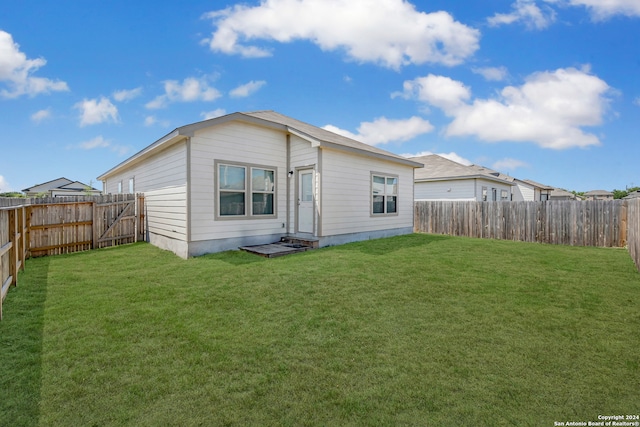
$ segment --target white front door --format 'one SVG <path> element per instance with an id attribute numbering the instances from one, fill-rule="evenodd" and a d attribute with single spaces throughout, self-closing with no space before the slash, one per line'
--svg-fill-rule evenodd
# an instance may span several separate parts
<path id="1" fill-rule="evenodd" d="M 298 227 L 297 231 L 301 233 L 313 233 L 314 229 L 314 216 L 313 175 L 313 170 L 302 170 L 298 172 L 298 207 L 297 211 Z"/>

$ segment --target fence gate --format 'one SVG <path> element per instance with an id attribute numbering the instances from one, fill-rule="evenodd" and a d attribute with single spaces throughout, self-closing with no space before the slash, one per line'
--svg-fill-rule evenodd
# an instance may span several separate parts
<path id="1" fill-rule="evenodd" d="M 141 218 L 142 200 L 142 195 L 135 198 L 126 198 L 120 195 L 110 196 L 110 200 L 100 202 L 93 204 L 93 248 L 100 248 L 130 243 L 140 240 L 143 234 Z"/>

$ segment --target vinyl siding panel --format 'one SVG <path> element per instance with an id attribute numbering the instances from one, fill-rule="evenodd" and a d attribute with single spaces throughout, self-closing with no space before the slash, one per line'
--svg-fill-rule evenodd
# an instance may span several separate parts
<path id="1" fill-rule="evenodd" d="M 191 241 L 201 241 L 234 238 L 247 236 L 269 235 L 286 232 L 282 226 L 286 213 L 286 136 L 284 132 L 243 123 L 229 122 L 215 127 L 198 131 L 191 139 Z M 260 219 L 215 219 L 216 207 L 214 180 L 215 169 L 214 164 L 215 160 L 236 163 L 253 164 L 275 168 L 276 172 L 275 217 Z"/>
<path id="2" fill-rule="evenodd" d="M 321 203 L 321 228 L 323 236 L 386 230 L 413 226 L 413 168 L 386 161 L 328 149 L 322 149 L 322 167 L 320 173 L 322 194 Z M 371 172 L 398 176 L 398 215 L 371 216 Z"/>
<path id="3" fill-rule="evenodd" d="M 511 186 L 507 184 L 501 184 L 497 182 L 483 179 L 471 178 L 473 179 L 449 180 L 422 182 L 415 182 L 414 195 L 416 201 L 424 200 L 445 201 L 449 200 L 456 201 L 482 201 L 482 191 L 483 187 L 487 187 L 487 192 L 488 200 L 491 201 L 492 193 L 492 189 L 496 188 L 497 197 L 497 201 L 500 201 L 501 191 L 506 190 L 508 194 L 508 198 L 510 201 Z"/>
<path id="4" fill-rule="evenodd" d="M 424 182 L 419 182 L 415 183 L 414 194 L 416 200 L 433 200 L 444 201 L 448 200 L 465 201 L 476 201 L 475 188 L 476 183 L 474 179 L 468 179 L 466 180 L 436 181 Z"/>
<path id="5" fill-rule="evenodd" d="M 122 182 L 123 192 L 129 192 L 129 179 L 134 178 L 134 192 L 145 194 L 146 221 L 149 233 L 156 234 L 183 241 L 187 241 L 187 151 L 185 142 L 180 142 L 125 170 L 107 180 L 105 188 L 106 193 L 117 193 L 118 182 Z"/>
<path id="6" fill-rule="evenodd" d="M 517 186 L 513 187 L 513 195 L 514 193 L 513 201 L 530 201 L 539 200 L 539 192 L 535 191 L 534 187 L 527 185 L 523 183 L 518 183 Z M 536 200 L 536 193 L 538 193 L 538 197 Z"/>

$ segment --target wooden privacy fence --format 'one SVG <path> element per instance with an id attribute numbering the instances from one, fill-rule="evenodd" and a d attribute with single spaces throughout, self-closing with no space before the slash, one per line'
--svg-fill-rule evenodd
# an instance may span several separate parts
<path id="1" fill-rule="evenodd" d="M 640 272 L 640 199 L 628 200 L 628 247 L 630 254 Z"/>
<path id="2" fill-rule="evenodd" d="M 558 201 L 536 202 L 469 202 L 447 201 L 423 201 L 415 202 L 415 210 L 414 223 L 416 232 L 499 239 L 578 246 L 626 247 L 628 238 L 628 202 L 620 199 L 611 201 Z"/>
<path id="3" fill-rule="evenodd" d="M 17 272 L 24 268 L 25 259 L 31 257 L 62 254 L 124 244 L 144 240 L 144 199 L 143 195 L 125 194 L 114 195 L 24 199 L 0 199 L 0 282 L 2 286 L 2 294 L 0 300 L 0 320 L 2 316 L 2 303 L 10 286 L 17 286 Z"/>
<path id="4" fill-rule="evenodd" d="M 2 318 L 2 303 L 10 287 L 17 284 L 18 272 L 24 268 L 27 250 L 27 219 L 25 207 L 19 206 L 14 207 L 0 208 L 0 283 L 1 287 L 0 302 L 0 321 Z"/>

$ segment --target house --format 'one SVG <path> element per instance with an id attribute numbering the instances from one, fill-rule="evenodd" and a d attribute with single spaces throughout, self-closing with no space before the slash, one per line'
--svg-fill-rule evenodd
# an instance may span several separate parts
<path id="1" fill-rule="evenodd" d="M 640 190 L 630 192 L 627 196 L 626 195 L 623 199 L 629 200 L 632 199 L 636 199 L 640 198 Z"/>
<path id="2" fill-rule="evenodd" d="M 575 194 L 565 190 L 563 189 L 555 188 L 551 191 L 549 200 L 555 201 L 568 200 L 582 200 L 582 198 L 578 196 L 575 195 Z"/>
<path id="3" fill-rule="evenodd" d="M 584 195 L 587 201 L 588 200 L 611 200 L 615 199 L 613 193 L 605 190 L 591 190 L 593 191 L 586 192 Z"/>
<path id="4" fill-rule="evenodd" d="M 171 251 L 184 258 L 246 246 L 270 243 L 286 236 L 313 239 L 321 246 L 409 233 L 413 232 L 413 187 L 414 169 L 423 165 L 402 157 L 305 123 L 273 111 L 259 111 L 231 114 L 179 127 L 100 176 L 106 194 L 125 190 L 144 193 L 148 236 L 150 243 Z"/>
<path id="5" fill-rule="evenodd" d="M 416 201 L 425 200 L 488 201 L 510 201 L 512 192 L 514 186 L 513 179 L 508 179 L 500 173 L 475 165 L 467 166 L 437 155 L 429 155 L 427 156 L 415 157 L 408 159 L 424 165 L 424 169 L 417 169 L 415 173 L 415 183 L 414 196 Z"/>
<path id="6" fill-rule="evenodd" d="M 554 189 L 554 187 L 538 183 L 532 180 L 526 179 L 523 180 L 515 179 L 515 186 L 512 201 L 547 201 L 551 199 L 551 194 Z"/>
<path id="7" fill-rule="evenodd" d="M 28 197 L 36 197 L 44 195 L 50 197 L 76 196 L 79 195 L 100 195 L 101 191 L 79 181 L 72 181 L 66 178 L 62 177 L 57 179 L 33 186 L 22 190 L 26 195 Z"/>

